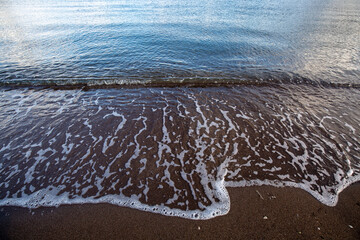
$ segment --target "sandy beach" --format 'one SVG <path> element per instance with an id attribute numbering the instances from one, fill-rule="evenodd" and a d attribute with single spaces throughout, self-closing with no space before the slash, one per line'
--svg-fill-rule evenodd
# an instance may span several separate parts
<path id="1" fill-rule="evenodd" d="M 0 5 L 0 239 L 201 239 L 292 239 L 360 240 L 360 43 L 360 0 L 303 1 L 254 1 L 240 0 L 214 1 L 172 0 L 160 1 L 146 0 L 128 1 L 108 0 L 86 1 L 4 0 Z M 300 186 L 308 191 L 290 187 L 275 186 Z"/>
<path id="2" fill-rule="evenodd" d="M 229 214 L 209 220 L 198 221 L 166 216 L 107 204 L 93 204 L 62 206 L 56 208 L 40 208 L 32 210 L 13 207 L 0 207 L 0 239 L 360 239 L 360 184 L 354 184 L 342 192 L 337 207 L 329 207 L 322 204 L 305 191 L 293 188 L 280 188 L 264 186 L 259 187 L 229 188 L 231 207 Z"/>

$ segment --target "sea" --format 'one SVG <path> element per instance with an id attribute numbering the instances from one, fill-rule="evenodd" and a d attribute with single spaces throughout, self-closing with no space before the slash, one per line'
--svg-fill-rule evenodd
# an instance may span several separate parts
<path id="1" fill-rule="evenodd" d="M 360 0 L 79 0 L 0 0 L 0 206 L 17 206 L 31 208 L 60 206 L 66 204 L 107 203 L 172 216 L 194 219 L 208 219 L 227 214 L 232 206 L 227 188 L 265 185 L 298 188 L 306 191 L 325 205 L 336 206 L 340 192 L 360 178 Z"/>

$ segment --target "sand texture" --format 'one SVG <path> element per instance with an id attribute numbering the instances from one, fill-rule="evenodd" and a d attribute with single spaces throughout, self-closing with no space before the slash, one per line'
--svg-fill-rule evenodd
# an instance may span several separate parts
<path id="1" fill-rule="evenodd" d="M 229 214 L 209 220 L 199 221 L 165 216 L 107 204 L 93 204 L 62 206 L 55 208 L 39 208 L 34 210 L 12 207 L 2 207 L 0 214 L 0 239 L 7 239 L 360 239 L 360 184 L 354 184 L 340 194 L 340 198 L 336 207 L 330 207 L 323 205 L 306 192 L 295 188 L 278 188 L 265 186 L 259 187 L 233 188 L 229 189 L 231 200 L 231 209 Z"/>

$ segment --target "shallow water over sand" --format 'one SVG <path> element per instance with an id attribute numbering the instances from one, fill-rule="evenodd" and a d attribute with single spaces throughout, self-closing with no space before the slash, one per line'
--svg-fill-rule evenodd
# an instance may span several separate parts
<path id="1" fill-rule="evenodd" d="M 99 89 L 87 91 L 77 90 L 26 89 L 22 90 L 5 90 L 1 92 L 2 103 L 1 150 L 0 204 L 34 207 L 45 205 L 49 206 L 67 203 L 108 202 L 166 214 L 194 218 L 209 218 L 227 213 L 230 207 L 226 186 L 270 185 L 299 187 L 309 192 L 326 205 L 336 205 L 337 195 L 350 183 L 359 180 L 360 164 L 358 133 L 360 129 L 358 106 L 360 95 L 357 89 L 326 89 L 303 86 L 299 87 L 290 85 L 285 87 L 259 87 L 171 88 Z"/>

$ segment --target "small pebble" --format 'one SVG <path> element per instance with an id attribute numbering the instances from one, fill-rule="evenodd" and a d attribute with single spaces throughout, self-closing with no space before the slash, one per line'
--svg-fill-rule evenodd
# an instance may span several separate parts
<path id="1" fill-rule="evenodd" d="M 202 227 L 198 226 L 198 230 L 202 229 L 200 228 Z"/>
<path id="2" fill-rule="evenodd" d="M 353 229 L 353 226 L 351 225 L 347 225 L 352 229 Z"/>
<path id="3" fill-rule="evenodd" d="M 264 216 L 263 219 L 266 220 L 269 218 L 266 216 Z"/>

